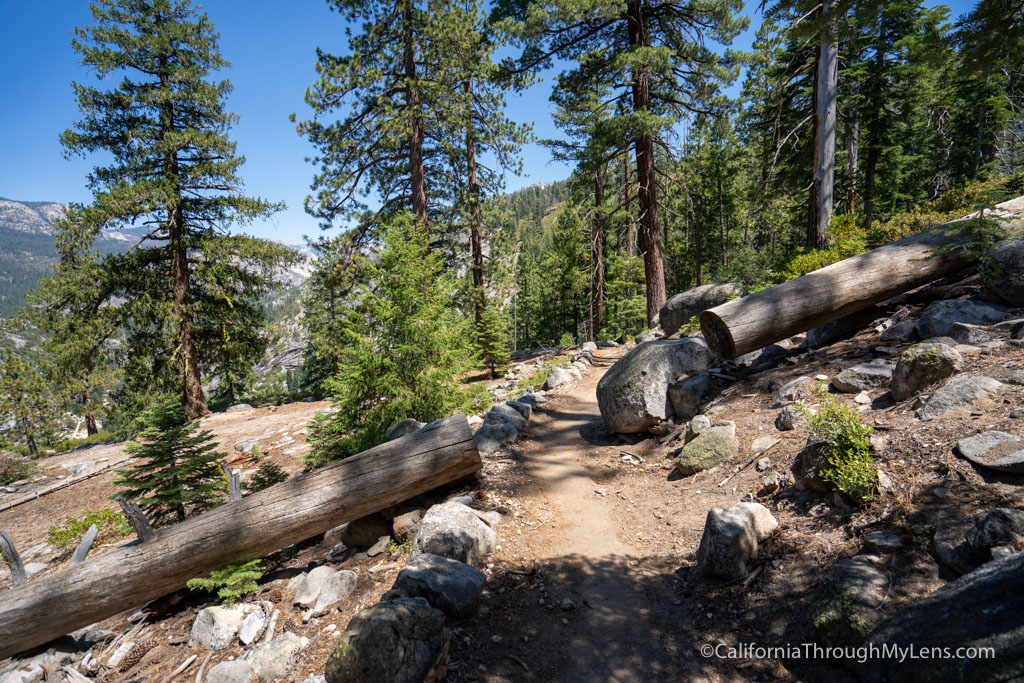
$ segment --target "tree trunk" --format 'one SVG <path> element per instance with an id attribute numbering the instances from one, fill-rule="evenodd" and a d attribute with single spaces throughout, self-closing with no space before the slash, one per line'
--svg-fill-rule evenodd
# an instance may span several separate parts
<path id="1" fill-rule="evenodd" d="M 981 104 L 979 108 L 976 130 L 976 139 L 974 153 L 974 158 L 972 175 L 972 179 L 977 179 L 979 175 L 982 163 L 984 130 L 985 129 L 986 109 L 985 105 Z"/>
<path id="2" fill-rule="evenodd" d="M 950 251 L 937 254 L 934 247 L 951 246 L 963 241 L 964 237 L 954 234 L 944 234 L 945 226 L 938 227 L 885 245 L 775 286 L 705 311 L 700 316 L 702 333 L 711 349 L 722 358 L 732 358 L 858 311 L 895 295 L 957 272 L 970 263 L 967 259 Z M 1024 227 L 1024 212 L 1020 208 L 1024 197 L 997 205 L 997 215 L 1007 219 L 1005 227 L 1008 231 Z"/>
<path id="3" fill-rule="evenodd" d="M 638 208 L 640 216 L 639 247 L 643 256 L 645 271 L 647 325 L 654 325 L 667 298 L 663 264 L 655 171 L 653 137 L 647 133 L 639 133 L 634 136 L 638 184 Z M 630 47 L 635 48 L 648 46 L 648 27 L 642 0 L 630 0 L 627 9 L 628 33 Z M 632 90 L 633 110 L 637 113 L 646 112 L 650 105 L 650 75 L 641 68 L 635 68 L 632 74 Z"/>
<path id="4" fill-rule="evenodd" d="M 627 222 L 626 249 L 629 256 L 634 256 L 635 236 L 635 226 L 633 218 L 631 188 L 632 183 L 627 150 L 623 157 L 624 189 L 624 208 Z"/>
<path id="5" fill-rule="evenodd" d="M 592 310 L 591 331 L 591 340 L 597 339 L 603 324 L 604 311 L 603 307 L 604 291 L 603 252 L 604 230 L 603 197 L 604 183 L 603 168 L 599 167 L 595 172 L 595 184 L 594 191 L 595 209 L 593 225 L 593 241 L 591 250 L 593 262 L 591 282 L 591 306 Z"/>
<path id="6" fill-rule="evenodd" d="M 22 428 L 23 435 L 24 435 L 29 452 L 33 456 L 38 454 L 38 449 L 35 441 L 31 423 L 27 418 L 21 418 Z"/>
<path id="7" fill-rule="evenodd" d="M 170 150 L 165 161 L 164 176 L 175 185 L 175 194 L 167 211 L 168 249 L 171 261 L 172 297 L 173 312 L 178 325 L 176 352 L 181 390 L 181 402 L 187 419 L 191 421 L 210 414 L 202 389 L 197 350 L 193 333 L 193 317 L 189 295 L 190 275 L 188 260 L 188 246 L 185 240 L 185 222 L 183 214 L 177 151 Z M 161 133 L 165 138 L 174 132 L 173 101 L 168 100 L 162 107 Z M 161 90 L 168 90 L 170 85 L 166 72 L 166 58 L 161 57 Z"/>
<path id="8" fill-rule="evenodd" d="M 4 593 L 0 605 L 0 658 L 8 657 L 182 588 L 190 578 L 203 576 L 216 569 L 257 558 L 322 533 L 345 522 L 357 519 L 478 471 L 482 464 L 465 416 L 460 415 L 433 423 L 417 432 L 300 477 L 284 482 L 161 531 L 153 540 L 101 553 L 74 567 L 64 567 Z"/>
<path id="9" fill-rule="evenodd" d="M 97 421 L 91 411 L 87 411 L 85 418 L 85 422 L 87 433 L 90 436 L 98 433 L 99 432 Z M 83 406 L 88 406 L 91 400 L 90 391 L 87 389 L 82 391 L 82 398 Z"/>
<path id="10" fill-rule="evenodd" d="M 845 212 L 850 215 L 855 214 L 856 202 L 859 144 L 860 120 L 855 107 L 851 107 L 851 127 L 848 145 L 847 174 L 849 181 L 845 205 Z"/>
<path id="11" fill-rule="evenodd" d="M 412 16 L 412 1 L 406 0 L 403 13 L 403 37 L 404 43 L 403 66 L 406 81 L 405 88 L 405 98 L 410 120 L 409 141 L 409 151 L 412 206 L 416 220 L 424 231 L 429 233 L 424 165 L 422 153 L 423 138 L 421 105 L 419 91 L 416 85 L 416 62 L 414 48 L 414 30 Z"/>
<path id="12" fill-rule="evenodd" d="M 837 86 L 838 50 L 832 27 L 833 22 L 827 16 L 831 8 L 830 0 L 824 0 L 822 10 L 828 21 L 824 26 L 816 62 L 814 134 L 814 167 L 809 204 L 810 212 L 806 244 L 809 248 L 824 248 L 827 243 L 826 232 L 833 208 L 835 152 L 837 112 L 836 108 Z"/>
<path id="13" fill-rule="evenodd" d="M 470 224 L 472 259 L 472 277 L 474 293 L 474 319 L 478 335 L 482 325 L 482 319 L 485 300 L 483 270 L 483 255 L 480 229 L 483 223 L 479 199 L 479 190 L 475 154 L 475 143 L 471 121 L 467 126 L 466 134 L 467 174 L 470 211 Z M 467 80 L 464 84 L 464 90 L 468 100 L 472 101 L 471 83 Z"/>

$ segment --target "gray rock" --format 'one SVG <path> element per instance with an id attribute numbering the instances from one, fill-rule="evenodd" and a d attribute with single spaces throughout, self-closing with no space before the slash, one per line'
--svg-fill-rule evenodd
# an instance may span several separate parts
<path id="1" fill-rule="evenodd" d="M 916 321 L 912 319 L 908 319 L 897 323 L 882 332 L 880 339 L 887 342 L 901 342 L 912 341 L 916 336 Z"/>
<path id="2" fill-rule="evenodd" d="M 981 467 L 998 471 L 1020 474 L 1024 474 L 1024 441 L 1013 435 L 997 430 L 991 430 L 984 433 L 962 439 L 957 444 L 956 449 L 964 458 Z"/>
<path id="3" fill-rule="evenodd" d="M 94 465 L 94 461 L 84 461 L 82 462 L 65 466 L 68 471 L 68 476 L 75 477 L 86 472 Z"/>
<path id="4" fill-rule="evenodd" d="M 1004 383 L 1019 386 L 1024 386 L 1024 370 L 1011 370 L 1000 380 Z"/>
<path id="5" fill-rule="evenodd" d="M 598 345 L 592 341 L 588 341 L 583 344 L 581 348 L 585 351 L 597 351 Z"/>
<path id="6" fill-rule="evenodd" d="M 893 373 L 891 383 L 891 393 L 894 400 L 901 401 L 908 399 L 930 386 L 953 375 L 963 367 L 963 358 L 957 350 L 948 345 L 940 343 L 924 342 L 912 346 L 902 353 Z"/>
<path id="7" fill-rule="evenodd" d="M 898 530 L 884 530 L 881 531 L 865 533 L 862 537 L 863 544 L 865 549 L 870 552 L 889 554 L 901 551 L 905 548 L 902 535 Z"/>
<path id="8" fill-rule="evenodd" d="M 476 614 L 486 579 L 485 575 L 477 569 L 459 561 L 444 558 L 428 553 L 422 553 L 409 561 L 396 578 L 393 588 L 409 597 L 422 597 L 432 606 L 444 612 L 446 616 L 455 619 L 466 619 Z"/>
<path id="9" fill-rule="evenodd" d="M 551 390 L 574 381 L 572 376 L 565 368 L 555 368 L 551 368 L 547 371 L 547 375 L 544 386 L 545 390 Z"/>
<path id="10" fill-rule="evenodd" d="M 525 404 L 531 407 L 533 411 L 538 410 L 540 406 L 546 405 L 547 401 L 545 396 L 538 394 L 526 394 L 517 399 L 518 404 L 519 403 Z"/>
<path id="11" fill-rule="evenodd" d="M 799 404 L 794 404 L 786 406 L 782 409 L 776 418 L 775 423 L 776 428 L 782 431 L 790 431 L 807 424 L 808 420 L 806 412 L 806 408 Z"/>
<path id="12" fill-rule="evenodd" d="M 993 648 L 993 656 L 957 657 L 876 658 L 857 667 L 860 680 L 872 682 L 893 681 L 1009 681 L 1024 678 L 1024 630 L 1021 626 L 1021 616 L 1024 612 L 1024 554 L 1019 553 L 990 563 L 950 583 L 885 619 L 875 628 L 867 644 L 879 647 L 897 647 L 905 651 L 912 647 L 918 652 L 947 650 L 954 652 L 963 647 Z"/>
<path id="13" fill-rule="evenodd" d="M 821 477 L 821 473 L 831 467 L 828 458 L 828 452 L 829 446 L 828 442 L 819 440 L 808 440 L 807 444 L 799 452 L 791 468 L 797 488 L 803 490 L 810 490 L 822 493 L 832 490 L 832 485 Z"/>
<path id="14" fill-rule="evenodd" d="M 261 636 L 265 628 L 270 614 L 272 610 L 271 604 L 261 602 L 256 604 L 253 610 L 245 618 L 239 630 L 239 641 L 244 645 L 248 645 L 253 642 Z"/>
<path id="15" fill-rule="evenodd" d="M 367 557 L 375 557 L 385 552 L 389 546 L 391 541 L 391 536 L 383 536 L 366 551 Z"/>
<path id="16" fill-rule="evenodd" d="M 233 405 L 227 408 L 225 412 L 236 412 L 248 410 L 252 410 L 254 407 L 248 404 L 242 403 L 240 404 Z"/>
<path id="17" fill-rule="evenodd" d="M 407 418 L 397 422 L 390 427 L 386 434 L 386 441 L 391 441 L 415 432 L 423 427 L 427 424 L 411 418 Z"/>
<path id="18" fill-rule="evenodd" d="M 682 447 L 674 459 L 676 470 L 687 476 L 710 468 L 735 456 L 738 450 L 738 442 L 735 435 L 736 431 L 735 422 L 724 421 L 718 423 L 701 433 Z"/>
<path id="19" fill-rule="evenodd" d="M 308 639 L 287 631 L 272 640 L 258 645 L 244 654 L 243 659 L 251 665 L 252 672 L 261 683 L 269 683 L 275 680 L 286 678 L 294 664 L 297 653 L 308 645 Z"/>
<path id="20" fill-rule="evenodd" d="M 959 322 L 955 322 L 949 329 L 948 336 L 960 344 L 971 345 L 976 345 L 991 341 L 991 335 L 975 326 Z"/>
<path id="21" fill-rule="evenodd" d="M 259 440 L 258 437 L 246 437 L 248 438 L 240 439 L 233 444 L 234 450 L 241 453 L 250 453 L 257 445 Z"/>
<path id="22" fill-rule="evenodd" d="M 997 508 L 979 515 L 973 528 L 968 531 L 965 539 L 976 555 L 985 560 L 990 559 L 992 549 L 1000 546 L 1013 545 L 1024 537 L 1024 511 L 1010 508 Z"/>
<path id="23" fill-rule="evenodd" d="M 415 539 L 415 547 L 421 551 L 475 565 L 479 564 L 482 558 L 493 551 L 497 543 L 497 534 L 467 506 L 457 503 L 444 503 L 430 508 L 423 517 Z"/>
<path id="24" fill-rule="evenodd" d="M 632 433 L 645 431 L 670 416 L 671 405 L 667 398 L 668 385 L 681 375 L 702 372 L 710 367 L 712 356 L 705 342 L 697 337 L 678 340 L 661 340 L 639 345 L 622 357 L 600 380 L 597 387 L 598 405 L 608 433 Z"/>
<path id="25" fill-rule="evenodd" d="M 212 650 L 219 650 L 233 644 L 244 619 L 245 615 L 241 607 L 229 607 L 211 606 L 203 609 L 199 612 L 192 626 L 190 637 L 190 643 L 203 645 Z"/>
<path id="26" fill-rule="evenodd" d="M 890 577 L 865 558 L 840 559 L 830 567 L 812 598 L 808 610 L 809 621 L 819 639 L 832 646 L 845 647 L 860 645 L 870 633 L 872 629 L 882 618 L 878 611 L 890 588 Z"/>
<path id="27" fill-rule="evenodd" d="M 688 443 L 712 426 L 711 420 L 705 415 L 696 415 L 688 423 L 684 436 L 684 443 Z"/>
<path id="28" fill-rule="evenodd" d="M 708 394 L 711 386 L 711 377 L 709 372 L 702 372 L 678 382 L 669 385 L 667 390 L 668 399 L 676 420 L 688 420 L 699 414 L 702 403 Z"/>
<path id="29" fill-rule="evenodd" d="M 484 417 L 484 425 L 507 422 L 513 424 L 517 430 L 521 430 L 525 428 L 527 420 L 519 411 L 514 408 L 504 404 L 495 404 Z"/>
<path id="30" fill-rule="evenodd" d="M 325 674 L 327 683 L 423 683 L 428 680 L 443 680 L 429 678 L 435 667 L 443 671 L 447 663 L 441 659 L 449 637 L 444 628 L 444 615 L 421 598 L 398 598 L 376 604 L 359 612 L 349 623 L 327 663 Z"/>
<path id="31" fill-rule="evenodd" d="M 757 555 L 758 547 L 758 537 L 750 511 L 734 506 L 730 508 L 713 507 L 708 513 L 703 533 L 697 553 L 697 561 L 702 575 L 709 578 L 738 579 L 747 576 L 749 564 Z"/>
<path id="32" fill-rule="evenodd" d="M 30 578 L 36 574 L 46 569 L 47 564 L 39 562 L 33 562 L 24 564 L 24 568 L 27 578 Z"/>
<path id="33" fill-rule="evenodd" d="M 659 323 L 665 334 L 670 335 L 674 334 L 694 316 L 698 315 L 704 311 L 743 295 L 743 288 L 737 284 L 725 282 L 721 282 L 696 287 L 675 295 L 668 299 L 659 312 Z"/>
<path id="34" fill-rule="evenodd" d="M 948 335 L 953 324 L 958 322 L 976 325 L 992 323 L 1002 320 L 1005 316 L 1005 310 L 1000 306 L 993 304 L 962 299 L 936 301 L 927 307 L 917 325 L 917 332 L 922 339 Z"/>
<path id="35" fill-rule="evenodd" d="M 637 335 L 634 342 L 639 345 L 650 342 L 665 336 L 663 331 L 659 328 L 653 328 L 655 329 L 648 330 Z"/>
<path id="36" fill-rule="evenodd" d="M 418 528 L 424 512 L 422 509 L 417 509 L 396 516 L 393 520 L 392 527 L 394 536 L 399 539 L 405 539 L 415 534 Z"/>
<path id="37" fill-rule="evenodd" d="M 916 412 L 917 416 L 922 419 L 929 419 L 937 417 L 954 410 L 970 408 L 976 401 L 989 396 L 1001 388 L 1002 384 L 992 378 L 958 375 L 950 380 L 932 394 Z"/>
<path id="38" fill-rule="evenodd" d="M 249 683 L 253 677 L 252 665 L 247 661 L 243 660 L 221 661 L 209 669 L 205 678 L 206 683 Z"/>
<path id="39" fill-rule="evenodd" d="M 1024 306 L 1024 239 L 1003 239 L 990 246 L 979 268 L 979 272 L 989 290 L 1009 305 L 1016 307 Z"/>
<path id="40" fill-rule="evenodd" d="M 336 603 L 353 592 L 357 582 L 357 576 L 354 572 L 347 570 L 335 570 L 326 566 L 320 566 L 307 573 L 292 578 L 287 585 L 287 590 L 296 592 L 293 603 L 311 609 L 315 612 L 321 611 Z"/>
<path id="41" fill-rule="evenodd" d="M 596 342 L 597 348 L 615 348 L 621 345 L 617 342 L 612 340 L 608 340 L 604 341 L 600 341 Z"/>
<path id="42" fill-rule="evenodd" d="M 481 455 L 488 455 L 506 445 L 515 441 L 518 437 L 518 431 L 514 425 L 508 422 L 486 424 L 476 431 L 474 435 L 474 440 Z"/>
<path id="43" fill-rule="evenodd" d="M 843 370 L 832 379 L 831 384 L 838 391 L 848 393 L 857 393 L 876 388 L 888 387 L 894 372 L 894 366 L 875 363 L 866 363 L 852 366 Z"/>
<path id="44" fill-rule="evenodd" d="M 733 505 L 728 509 L 737 511 L 748 516 L 758 542 L 762 542 L 775 533 L 779 526 L 779 524 L 767 507 L 759 503 L 747 502 L 741 502 Z"/>
<path id="45" fill-rule="evenodd" d="M 777 390 L 770 404 L 769 408 L 777 408 L 789 405 L 795 403 L 800 396 L 806 395 L 809 385 L 814 382 L 809 376 L 800 376 L 790 381 Z"/>
<path id="46" fill-rule="evenodd" d="M 579 369 L 573 366 L 571 366 L 566 369 L 566 371 L 574 381 L 578 381 L 582 379 L 582 374 Z"/>
<path id="47" fill-rule="evenodd" d="M 778 471 L 767 474 L 762 481 L 762 485 L 765 493 L 771 494 L 780 490 L 789 484 L 789 479 L 787 475 Z"/>
<path id="48" fill-rule="evenodd" d="M 521 401 L 507 401 L 506 405 L 518 411 L 524 419 L 528 420 L 532 417 L 533 407 L 529 402 Z"/>

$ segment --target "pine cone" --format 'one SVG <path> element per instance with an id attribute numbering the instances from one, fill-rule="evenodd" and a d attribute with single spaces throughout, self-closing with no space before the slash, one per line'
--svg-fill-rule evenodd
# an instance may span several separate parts
<path id="1" fill-rule="evenodd" d="M 273 588 L 268 594 L 268 598 L 271 602 L 276 604 L 281 602 L 283 598 L 283 594 L 281 590 L 277 588 Z"/>
<path id="2" fill-rule="evenodd" d="M 138 664 L 146 653 L 154 647 L 154 643 L 148 640 L 136 643 L 123 659 L 117 670 L 122 673 L 126 672 Z"/>
<path id="3" fill-rule="evenodd" d="M 285 620 L 282 629 L 282 633 L 287 632 L 298 633 L 298 625 L 290 618 Z"/>

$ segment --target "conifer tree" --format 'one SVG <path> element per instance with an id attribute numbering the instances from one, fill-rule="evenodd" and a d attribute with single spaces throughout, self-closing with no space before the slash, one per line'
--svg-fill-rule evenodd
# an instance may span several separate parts
<path id="1" fill-rule="evenodd" d="M 223 109 L 230 82 L 212 80 L 211 74 L 230 65 L 220 54 L 211 21 L 187 0 L 97 0 L 90 5 L 95 25 L 76 29 L 72 45 L 101 81 L 113 76 L 120 79 L 108 89 L 77 83 L 74 87 L 82 119 L 61 137 L 68 155 L 98 152 L 104 164 L 96 167 L 88 179 L 94 196 L 90 205 L 76 208 L 57 227 L 57 241 L 78 251 L 78 262 L 102 263 L 101 272 L 92 291 L 94 310 L 110 304 L 120 308 L 134 362 L 127 370 L 144 370 L 173 384 L 189 420 L 208 413 L 201 378 L 204 352 L 197 337 L 202 323 L 202 301 L 211 292 L 221 296 L 217 305 L 232 308 L 237 291 L 225 292 L 225 280 L 238 282 L 247 268 L 261 273 L 263 290 L 274 284 L 264 276 L 288 256 L 286 250 L 251 249 L 252 242 L 225 239 L 229 224 L 267 216 L 280 206 L 242 195 L 239 168 L 243 161 L 226 133 L 238 117 Z M 88 252 L 100 229 L 119 229 L 134 226 L 145 228 L 139 247 L 101 260 Z M 235 274 L 227 279 L 215 273 L 201 283 L 200 262 Z"/>
<path id="2" fill-rule="evenodd" d="M 172 396 L 161 396 L 153 402 L 143 416 L 143 430 L 138 434 L 139 441 L 127 441 L 124 448 L 133 458 L 131 467 L 119 470 L 113 484 L 120 487 L 127 500 L 137 503 L 153 526 L 158 527 L 183 521 L 188 517 L 216 506 L 222 501 L 225 488 L 221 471 L 216 462 L 225 455 L 216 451 L 211 432 L 207 430 L 198 432 L 196 423 L 186 421 L 182 405 Z"/>
<path id="3" fill-rule="evenodd" d="M 50 391 L 46 377 L 40 369 L 39 359 L 29 362 L 15 354 L 11 349 L 4 349 L 0 359 L 0 422 L 13 425 L 13 430 L 24 439 L 30 454 L 34 456 L 38 454 L 37 437 L 47 430 L 47 426 L 51 424 L 56 405 L 55 399 Z"/>
<path id="4" fill-rule="evenodd" d="M 337 413 L 319 416 L 312 424 L 310 438 L 312 451 L 306 463 L 313 467 L 351 455 L 383 442 L 388 427 L 405 417 L 429 422 L 449 415 L 465 405 L 467 398 L 456 377 L 470 368 L 474 356 L 469 346 L 470 323 L 453 309 L 454 280 L 444 273 L 440 256 L 428 248 L 427 237 L 415 216 L 407 213 L 397 216 L 382 229 L 380 254 L 361 260 L 360 286 L 352 305 L 342 314 L 346 346 L 339 350 L 339 371 L 327 384 Z"/>

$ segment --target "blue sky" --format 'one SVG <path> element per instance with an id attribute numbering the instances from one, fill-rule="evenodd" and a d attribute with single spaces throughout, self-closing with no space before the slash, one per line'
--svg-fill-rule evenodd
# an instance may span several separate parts
<path id="1" fill-rule="evenodd" d="M 287 3 L 267 0 L 206 0 L 202 4 L 221 37 L 221 51 L 234 67 L 225 74 L 235 86 L 227 106 L 242 118 L 231 134 L 247 161 L 242 170 L 248 192 L 274 201 L 285 201 L 289 207 L 267 222 L 250 226 L 246 232 L 291 243 L 300 243 L 303 234 L 318 234 L 317 222 L 301 209 L 314 170 L 303 158 L 312 151 L 287 118 L 294 111 L 302 118 L 310 113 L 303 100 L 304 91 L 314 78 L 315 47 L 342 54 L 345 49 L 344 22 L 323 0 L 293 0 Z M 70 81 L 90 82 L 91 77 L 69 45 L 73 27 L 92 23 L 85 0 L 57 0 L 53 2 L 0 1 L 0 120 L 0 196 L 16 200 L 89 201 L 85 180 L 96 159 L 83 158 L 64 160 L 57 136 L 78 118 Z M 558 136 L 550 122 L 548 96 L 552 82 L 549 75 L 524 94 L 509 96 L 508 114 L 517 121 L 532 122 L 538 138 Z M 532 144 L 523 150 L 525 176 L 508 178 L 508 189 L 565 178 L 570 169 L 551 161 L 547 149 Z M 737 49 L 748 49 L 760 18 L 752 12 L 757 2 L 748 5 L 751 27 L 733 43 Z M 952 7 L 951 20 L 972 7 L 971 0 L 942 3 Z"/>

